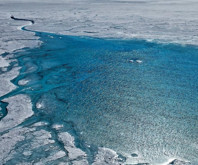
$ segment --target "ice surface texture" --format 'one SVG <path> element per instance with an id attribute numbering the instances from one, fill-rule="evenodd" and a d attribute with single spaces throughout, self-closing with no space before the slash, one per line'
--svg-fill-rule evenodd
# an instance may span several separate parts
<path id="1" fill-rule="evenodd" d="M 151 40 L 169 41 L 174 42 L 194 44 L 198 43 L 197 29 L 198 23 L 198 1 L 196 0 L 127 0 L 110 0 L 101 1 L 93 0 L 82 0 L 66 1 L 60 0 L 54 1 L 50 0 L 44 1 L 33 1 L 1 0 L 0 11 L 1 18 L 3 22 L 7 22 L 11 15 L 21 18 L 27 18 L 35 20 L 36 24 L 30 28 L 35 30 L 73 35 L 87 35 L 99 37 L 136 38 L 141 38 Z"/>

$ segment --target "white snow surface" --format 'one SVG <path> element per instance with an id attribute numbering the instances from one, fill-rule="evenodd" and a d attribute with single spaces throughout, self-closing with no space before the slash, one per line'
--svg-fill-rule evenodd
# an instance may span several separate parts
<path id="1" fill-rule="evenodd" d="M 24 121 L 29 117 L 33 115 L 32 106 L 31 100 L 30 99 L 27 95 L 21 94 L 14 96 L 4 99 L 3 101 L 8 103 L 7 110 L 8 108 L 8 114 L 1 120 L 0 125 L 0 132 L 2 132 L 12 128 L 20 124 Z"/>
<path id="2" fill-rule="evenodd" d="M 13 69 L 9 71 L 4 73 L 5 74 L 0 74 L 0 97 L 5 95 L 6 94 L 7 94 L 13 90 L 17 88 L 14 84 L 9 81 L 13 80 L 13 79 L 18 76 L 20 67 L 17 67 L 13 68 Z"/>
<path id="3" fill-rule="evenodd" d="M 33 26 L 29 26 L 28 29 L 62 34 L 71 35 L 81 35 L 97 37 L 120 38 L 125 38 L 129 39 L 133 38 L 137 38 L 149 40 L 156 40 L 162 42 L 174 42 L 184 44 L 191 44 L 198 45 L 198 33 L 197 29 L 198 25 L 198 0 L 118 0 L 99 0 L 101 1 L 93 0 L 55 0 L 57 1 L 47 0 L 42 1 L 34 0 L 0 0 L 1 31 L 3 32 L 0 35 L 7 33 L 0 42 L 8 40 L 6 43 L 10 46 L 15 44 L 18 49 L 19 47 L 19 43 L 25 46 L 30 46 L 26 43 L 35 44 L 35 40 L 33 43 L 28 41 L 22 42 L 22 39 L 34 38 L 31 33 L 17 31 L 16 24 L 23 24 L 23 22 L 17 22 L 10 19 L 10 15 L 21 18 L 29 18 L 35 20 L 35 24 Z M 6 49 L 5 46 L 2 48 Z"/>

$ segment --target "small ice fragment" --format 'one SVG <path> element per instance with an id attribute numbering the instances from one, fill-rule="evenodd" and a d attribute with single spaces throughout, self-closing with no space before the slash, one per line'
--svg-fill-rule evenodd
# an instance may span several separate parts
<path id="1" fill-rule="evenodd" d="M 136 60 L 137 63 L 142 63 L 142 61 L 140 60 Z"/>
<path id="2" fill-rule="evenodd" d="M 21 79 L 23 80 L 18 81 L 18 85 L 22 85 L 20 86 L 26 85 L 29 81 L 25 79 Z"/>
<path id="3" fill-rule="evenodd" d="M 28 156 L 32 155 L 32 152 L 30 151 L 25 151 L 24 150 L 23 155 Z"/>
<path id="4" fill-rule="evenodd" d="M 37 104 L 36 102 L 36 108 L 39 109 L 43 108 L 45 106 L 43 104 L 38 102 Z"/>
<path id="5" fill-rule="evenodd" d="M 35 126 L 35 127 L 48 125 L 48 123 L 46 122 L 38 122 L 32 125 Z"/>
<path id="6" fill-rule="evenodd" d="M 63 128 L 63 124 L 55 124 L 51 127 L 57 130 L 59 130 L 59 129 Z"/>

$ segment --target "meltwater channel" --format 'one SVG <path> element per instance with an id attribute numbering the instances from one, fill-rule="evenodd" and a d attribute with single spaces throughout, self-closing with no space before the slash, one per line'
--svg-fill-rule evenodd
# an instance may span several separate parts
<path id="1" fill-rule="evenodd" d="M 57 124 L 62 125 L 61 131 L 69 132 L 75 139 L 77 146 L 87 153 L 92 158 L 98 147 L 106 147 L 115 151 L 121 155 L 122 161 L 130 158 L 131 164 L 142 163 L 159 164 L 165 162 L 169 159 L 176 158 L 182 160 L 189 161 L 194 165 L 198 164 L 198 94 L 198 47 L 189 45 L 167 44 L 163 44 L 134 39 L 133 40 L 106 39 L 60 35 L 41 32 L 35 32 L 42 42 L 42 46 L 32 49 L 26 48 L 20 51 L 14 52 L 14 57 L 18 62 L 21 67 L 20 75 L 12 81 L 19 87 L 8 95 L 11 96 L 25 94 L 31 97 L 33 107 L 34 115 L 21 124 L 24 128 L 38 121 L 50 123 L 50 127 L 43 126 L 43 129 L 50 131 L 52 125 Z M 20 156 L 20 148 L 26 143 L 24 138 L 23 142 L 17 144 L 18 151 L 15 155 L 16 159 L 12 158 L 15 163 Z M 20 159 L 35 160 L 43 154 L 38 154 L 28 158 L 24 157 Z M 41 146 L 38 150 L 34 150 L 34 152 L 45 151 Z M 1 119 L 7 114 L 1 112 Z M 90 157 L 89 164 L 94 160 Z M 2 107 L 7 105 L 2 104 Z"/>

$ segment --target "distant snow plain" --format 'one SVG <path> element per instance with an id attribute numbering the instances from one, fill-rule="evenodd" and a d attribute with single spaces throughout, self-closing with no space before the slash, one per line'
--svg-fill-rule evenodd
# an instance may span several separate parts
<path id="1" fill-rule="evenodd" d="M 84 0 L 55 0 L 57 1 L 47 0 L 42 1 L 34 0 L 30 1 L 26 0 L 0 0 L 0 12 L 1 18 L 0 49 L 8 51 L 9 50 L 17 49 L 21 46 L 27 46 L 34 45 L 36 41 L 26 40 L 36 38 L 30 33 L 22 32 L 17 30 L 16 27 L 24 23 L 15 22 L 9 18 L 12 15 L 23 18 L 30 18 L 35 20 L 35 24 L 28 29 L 70 35 L 81 35 L 98 37 L 119 38 L 129 39 L 133 38 L 137 38 L 149 40 L 154 40 L 162 42 L 171 42 L 185 44 L 198 44 L 198 0 L 169 0 L 165 1 L 161 0 Z"/>

